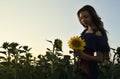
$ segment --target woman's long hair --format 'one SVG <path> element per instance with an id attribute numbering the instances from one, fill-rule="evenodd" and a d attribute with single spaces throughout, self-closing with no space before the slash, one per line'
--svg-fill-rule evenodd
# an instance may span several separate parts
<path id="1" fill-rule="evenodd" d="M 92 20 L 98 30 L 101 31 L 103 36 L 105 36 L 106 40 L 108 40 L 107 33 L 106 35 L 106 30 L 104 29 L 103 22 L 102 23 L 101 19 L 97 14 L 97 13 L 93 7 L 89 5 L 87 5 L 83 7 L 77 12 L 78 19 L 79 18 L 79 14 L 83 11 L 88 11 L 92 18 Z M 84 27 L 86 28 L 88 27 L 83 24 L 82 23 L 80 19 L 79 20 Z"/>

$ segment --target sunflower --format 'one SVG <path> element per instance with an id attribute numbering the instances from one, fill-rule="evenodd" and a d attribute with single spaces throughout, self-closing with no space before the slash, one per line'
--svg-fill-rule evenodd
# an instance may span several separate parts
<path id="1" fill-rule="evenodd" d="M 78 50 L 82 51 L 86 48 L 84 48 L 86 45 L 85 41 L 83 40 L 85 39 L 83 39 L 78 36 L 73 36 L 75 37 L 71 37 L 71 38 L 68 42 L 68 46 L 72 49 L 74 50 Z"/>

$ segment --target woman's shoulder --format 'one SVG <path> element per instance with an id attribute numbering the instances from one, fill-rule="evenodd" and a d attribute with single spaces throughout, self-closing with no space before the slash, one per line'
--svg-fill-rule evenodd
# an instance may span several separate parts
<path id="1" fill-rule="evenodd" d="M 93 34 L 95 34 L 95 36 L 103 36 L 101 31 L 97 29 L 93 29 Z"/>
<path id="2" fill-rule="evenodd" d="M 82 36 L 86 33 L 87 29 L 85 29 L 81 32 L 81 36 Z"/>

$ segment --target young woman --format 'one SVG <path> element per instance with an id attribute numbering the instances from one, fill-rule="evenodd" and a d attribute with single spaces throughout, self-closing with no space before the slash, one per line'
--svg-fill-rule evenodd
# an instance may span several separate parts
<path id="1" fill-rule="evenodd" d="M 103 62 L 105 55 L 106 57 L 108 53 L 109 55 L 110 48 L 108 42 L 108 38 L 106 32 L 106 31 L 103 26 L 103 22 L 102 22 L 100 17 L 97 14 L 95 10 L 92 6 L 88 5 L 86 5 L 80 9 L 77 13 L 77 15 L 81 24 L 82 24 L 84 28 L 85 28 L 81 34 L 81 37 L 85 40 L 86 44 L 85 50 L 82 52 L 78 52 L 79 57 L 81 60 L 80 62 L 82 63 L 87 72 L 89 78 L 86 79 L 97 79 L 97 77 L 99 74 L 99 68 L 98 64 L 99 62 Z M 94 54 L 95 53 L 97 54 Z"/>

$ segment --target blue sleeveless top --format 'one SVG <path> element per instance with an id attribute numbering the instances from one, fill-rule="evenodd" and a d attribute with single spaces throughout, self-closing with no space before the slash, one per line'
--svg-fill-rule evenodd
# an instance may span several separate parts
<path id="1" fill-rule="evenodd" d="M 98 30 L 97 29 L 93 29 L 93 33 L 86 33 L 87 29 L 86 29 L 82 32 L 81 37 L 85 40 L 86 44 L 85 51 L 92 52 L 98 51 L 101 52 L 109 52 L 110 50 L 110 49 L 107 39 L 103 36 L 99 36 L 95 34 Z"/>

